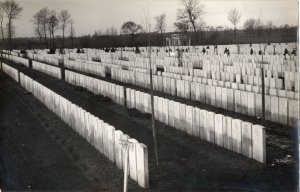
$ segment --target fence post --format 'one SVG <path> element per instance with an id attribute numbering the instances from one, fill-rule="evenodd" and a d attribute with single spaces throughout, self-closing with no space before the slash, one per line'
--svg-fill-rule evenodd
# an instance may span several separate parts
<path id="1" fill-rule="evenodd" d="M 65 72 L 64 63 L 64 59 L 60 59 L 59 62 L 59 66 L 61 70 L 61 79 L 64 80 L 65 80 Z"/>
<path id="2" fill-rule="evenodd" d="M 1 68 L 2 70 L 2 66 L 3 56 L 3 52 L 1 50 L 1 60 L 0 58 L 1 64 Z"/>
<path id="3" fill-rule="evenodd" d="M 263 124 L 265 121 L 265 90 L 264 75 L 264 70 L 263 65 L 262 63 L 261 69 L 261 73 L 262 89 L 262 114 Z"/>
<path id="4" fill-rule="evenodd" d="M 32 68 L 32 59 L 28 59 L 29 61 L 29 68 Z"/>
<path id="5" fill-rule="evenodd" d="M 129 142 L 126 140 L 121 140 L 121 144 L 124 149 L 125 147 L 125 156 L 124 161 L 125 159 L 124 170 L 124 179 L 123 192 L 127 192 L 128 180 L 128 174 L 129 170 L 128 165 L 129 156 L 128 151 L 129 153 L 129 148 L 130 142 Z"/>

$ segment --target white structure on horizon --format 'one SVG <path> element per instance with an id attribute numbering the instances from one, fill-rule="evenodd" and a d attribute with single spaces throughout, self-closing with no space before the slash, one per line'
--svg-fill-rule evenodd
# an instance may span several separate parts
<path id="1" fill-rule="evenodd" d="M 191 38 L 189 37 L 185 34 L 172 34 L 171 37 L 167 37 L 166 40 L 166 46 L 190 46 L 191 44 Z"/>

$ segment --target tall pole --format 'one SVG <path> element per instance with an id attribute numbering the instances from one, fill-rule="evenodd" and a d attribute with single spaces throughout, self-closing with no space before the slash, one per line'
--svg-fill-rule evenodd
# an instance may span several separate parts
<path id="1" fill-rule="evenodd" d="M 123 144 L 125 145 L 125 159 L 124 157 L 125 162 L 124 167 L 125 165 L 124 170 L 124 181 L 123 188 L 123 192 L 127 192 L 128 184 L 128 170 L 129 172 L 128 166 L 128 162 L 129 158 L 128 151 L 129 151 L 128 149 L 130 144 L 128 143 Z"/>
<path id="2" fill-rule="evenodd" d="M 263 60 L 263 54 L 262 52 L 262 57 L 261 70 L 261 74 L 262 90 L 262 115 L 263 123 L 265 123 L 265 90 L 264 75 Z"/>
<path id="3" fill-rule="evenodd" d="M 152 73 L 151 56 L 151 51 L 150 36 L 150 32 L 149 30 L 148 38 L 149 50 L 148 48 L 149 54 L 149 58 L 150 78 L 151 101 L 151 105 L 152 119 L 152 131 L 153 135 L 154 149 L 156 161 L 157 168 L 159 166 L 158 157 L 157 145 L 156 132 L 155 122 L 154 105 L 154 101 L 153 90 Z"/>

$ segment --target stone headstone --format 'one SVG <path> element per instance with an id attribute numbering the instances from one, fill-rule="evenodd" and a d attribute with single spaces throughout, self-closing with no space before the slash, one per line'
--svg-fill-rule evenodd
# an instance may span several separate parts
<path id="1" fill-rule="evenodd" d="M 196 100 L 197 88 L 196 84 L 197 85 L 195 82 L 192 82 L 190 83 L 191 87 L 191 100 L 194 101 Z"/>
<path id="2" fill-rule="evenodd" d="M 274 122 L 278 122 L 279 120 L 279 98 L 276 96 L 271 96 L 271 121 Z"/>
<path id="3" fill-rule="evenodd" d="M 269 89 L 269 95 L 272 96 L 277 96 L 277 89 L 271 89 L 273 88 Z"/>
<path id="4" fill-rule="evenodd" d="M 180 126 L 180 130 L 185 131 L 186 131 L 186 105 L 181 103 L 179 105 L 180 112 L 179 116 L 180 122 L 179 120 Z"/>
<path id="5" fill-rule="evenodd" d="M 242 133 L 241 127 L 242 125 L 242 121 L 238 119 L 233 119 L 232 122 L 232 147 L 233 151 L 238 152 L 236 153 L 241 153 L 241 149 Z"/>
<path id="6" fill-rule="evenodd" d="M 222 101 L 221 106 L 222 108 L 227 110 L 228 106 L 227 108 L 228 104 L 227 99 L 228 98 L 227 91 L 229 89 L 225 88 L 222 88 L 222 95 L 221 99 Z"/>
<path id="7" fill-rule="evenodd" d="M 251 92 L 246 93 L 249 95 L 247 95 L 248 103 L 247 101 L 248 105 L 248 114 L 249 116 L 253 116 L 254 118 L 255 114 L 255 94 Z"/>
<path id="8" fill-rule="evenodd" d="M 224 148 L 229 149 L 227 150 L 232 150 L 232 118 L 230 117 L 224 116 L 223 119 L 223 138 Z"/>
<path id="9" fill-rule="evenodd" d="M 214 121 L 215 127 L 215 144 L 217 144 L 217 145 L 222 147 L 224 146 L 223 139 L 223 134 L 224 136 L 223 129 L 223 120 L 224 116 L 220 114 L 216 114 L 214 118 L 215 122 Z"/>
<path id="10" fill-rule="evenodd" d="M 215 92 L 216 98 L 216 105 L 215 106 L 219 108 L 223 107 L 222 106 L 222 89 L 223 88 L 219 87 L 214 88 L 216 89 L 216 94 Z"/>
<path id="11" fill-rule="evenodd" d="M 180 103 L 176 102 L 173 103 L 174 111 L 174 125 L 176 129 L 180 129 L 180 112 L 181 114 L 180 107 Z"/>
<path id="12" fill-rule="evenodd" d="M 208 138 L 208 135 L 206 129 L 206 121 L 207 111 L 205 110 L 200 110 L 200 137 L 202 140 L 206 140 L 207 142 Z"/>
<path id="13" fill-rule="evenodd" d="M 206 141 L 213 143 L 215 142 L 215 122 L 214 118 L 215 114 L 214 112 L 207 112 L 206 119 L 206 137 L 208 140 Z"/>
<path id="14" fill-rule="evenodd" d="M 129 173 L 131 178 L 136 181 L 138 180 L 137 177 L 138 179 L 137 172 L 137 161 L 136 146 L 138 143 L 139 142 L 135 139 L 131 138 L 129 139 L 128 140 L 129 144 L 130 142 L 129 146 L 128 151 L 129 149 Z"/>
<path id="15" fill-rule="evenodd" d="M 252 158 L 252 124 L 248 122 L 242 122 L 242 154 L 246 156 L 247 157 Z"/>
<path id="16" fill-rule="evenodd" d="M 235 108 L 235 112 L 240 113 L 242 113 L 241 98 L 241 91 L 239 90 L 234 90 L 234 94 Z"/>
<path id="17" fill-rule="evenodd" d="M 158 120 L 161 122 L 163 122 L 163 98 L 162 97 L 158 97 Z"/>
<path id="18" fill-rule="evenodd" d="M 200 109 L 196 107 L 194 107 L 193 110 L 193 126 L 192 135 L 196 137 L 200 137 Z"/>
<path id="19" fill-rule="evenodd" d="M 263 126 L 259 125 L 253 125 L 252 128 L 252 133 L 253 147 L 253 159 L 254 159 L 262 163 L 266 163 L 266 140 L 265 129 Z"/>
<path id="20" fill-rule="evenodd" d="M 262 95 L 260 94 L 255 94 L 255 111 L 256 117 L 262 117 Z"/>
<path id="21" fill-rule="evenodd" d="M 186 131 L 189 135 L 193 135 L 193 107 L 188 105 L 186 107 Z"/>
<path id="22" fill-rule="evenodd" d="M 205 85 L 205 103 L 210 105 L 211 103 L 211 91 L 210 90 L 211 86 L 209 85 Z"/>
<path id="23" fill-rule="evenodd" d="M 242 109 L 241 113 L 247 115 L 248 113 L 248 92 L 246 91 L 241 91 L 241 105 Z"/>
<path id="24" fill-rule="evenodd" d="M 190 82 L 188 81 L 184 81 L 184 92 L 185 90 L 184 98 L 189 99 L 191 98 L 191 91 Z"/>
<path id="25" fill-rule="evenodd" d="M 299 104 L 297 100 L 289 100 L 288 103 L 288 117 L 289 115 L 288 124 L 290 126 L 295 126 L 296 121 L 297 122 L 299 115 L 298 117 L 298 112 Z"/>
<path id="26" fill-rule="evenodd" d="M 201 84 L 199 85 L 200 89 L 200 102 L 205 103 L 206 103 L 206 99 L 205 86 L 204 84 Z"/>
<path id="27" fill-rule="evenodd" d="M 168 105 L 169 101 L 168 99 L 163 99 L 163 107 L 162 111 L 163 121 L 162 122 L 166 124 L 168 124 L 168 116 L 169 118 L 168 111 L 168 107 L 169 109 Z"/>
<path id="28" fill-rule="evenodd" d="M 234 94 L 234 90 L 232 89 L 227 89 L 227 102 L 228 104 L 227 109 L 230 111 L 235 111 L 235 105 Z"/>
<path id="29" fill-rule="evenodd" d="M 167 101 L 169 101 L 168 106 L 168 125 L 172 127 L 174 127 L 174 101 L 170 100 Z"/>
<path id="30" fill-rule="evenodd" d="M 215 97 L 217 97 L 216 92 L 216 88 L 218 88 L 214 86 L 210 86 L 210 94 L 211 92 L 210 97 L 210 103 L 211 101 L 210 105 L 215 106 L 216 106 L 216 102 L 217 98 Z"/>
<path id="31" fill-rule="evenodd" d="M 148 159 L 148 153 L 147 146 L 141 143 L 137 143 L 136 146 L 136 151 L 137 169 L 137 181 L 140 186 L 144 188 L 149 188 L 149 176 Z"/>
<path id="32" fill-rule="evenodd" d="M 278 110 L 279 109 L 278 113 L 279 123 L 284 124 L 282 125 L 286 125 L 288 124 L 287 119 L 288 121 L 288 99 L 284 98 L 280 98 L 279 96 L 279 106 Z"/>
<path id="33" fill-rule="evenodd" d="M 115 144 L 115 154 L 116 164 L 119 169 L 122 169 L 123 167 L 122 150 L 122 145 L 121 141 L 123 133 L 122 131 L 118 130 L 116 130 L 115 133 L 115 140 L 114 138 Z"/>
<path id="34" fill-rule="evenodd" d="M 265 116 L 266 120 L 271 120 L 271 99 L 269 95 L 265 95 Z"/>
<path id="35" fill-rule="evenodd" d="M 284 90 L 278 90 L 278 96 L 281 97 L 286 98 L 286 91 Z"/>
<path id="36" fill-rule="evenodd" d="M 295 99 L 295 92 L 291 91 L 288 91 L 286 92 L 287 96 L 285 96 L 289 99 Z"/>

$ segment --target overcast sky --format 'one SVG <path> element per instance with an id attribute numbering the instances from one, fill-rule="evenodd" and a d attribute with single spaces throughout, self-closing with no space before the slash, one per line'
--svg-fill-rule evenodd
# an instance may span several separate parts
<path id="1" fill-rule="evenodd" d="M 143 10 L 149 10 L 153 22 L 152 27 L 155 24 L 154 17 L 162 13 L 166 14 L 167 31 L 175 31 L 173 24 L 176 19 L 176 10 L 181 7 L 180 0 L 16 0 L 23 8 L 22 15 L 19 20 L 15 22 L 16 28 L 16 37 L 30 37 L 34 36 L 33 27 L 31 20 L 33 15 L 45 6 L 58 12 L 65 9 L 69 11 L 74 21 L 75 26 L 76 35 L 93 34 L 95 30 L 100 30 L 105 31 L 107 27 L 113 26 L 120 30 L 121 25 L 125 22 L 131 20 L 137 23 L 142 24 L 141 18 L 143 14 Z M 202 0 L 201 3 L 205 5 L 205 9 L 206 13 L 203 17 L 207 25 L 212 26 L 227 26 L 232 27 L 227 18 L 228 12 L 235 7 L 241 12 L 242 16 L 238 27 L 242 27 L 244 21 L 248 18 L 257 18 L 261 15 L 261 19 L 264 21 L 272 20 L 275 25 L 281 25 L 285 24 L 294 25 L 298 25 L 298 4 L 297 0 L 223 0 Z M 57 34 L 62 33 L 58 30 Z"/>

